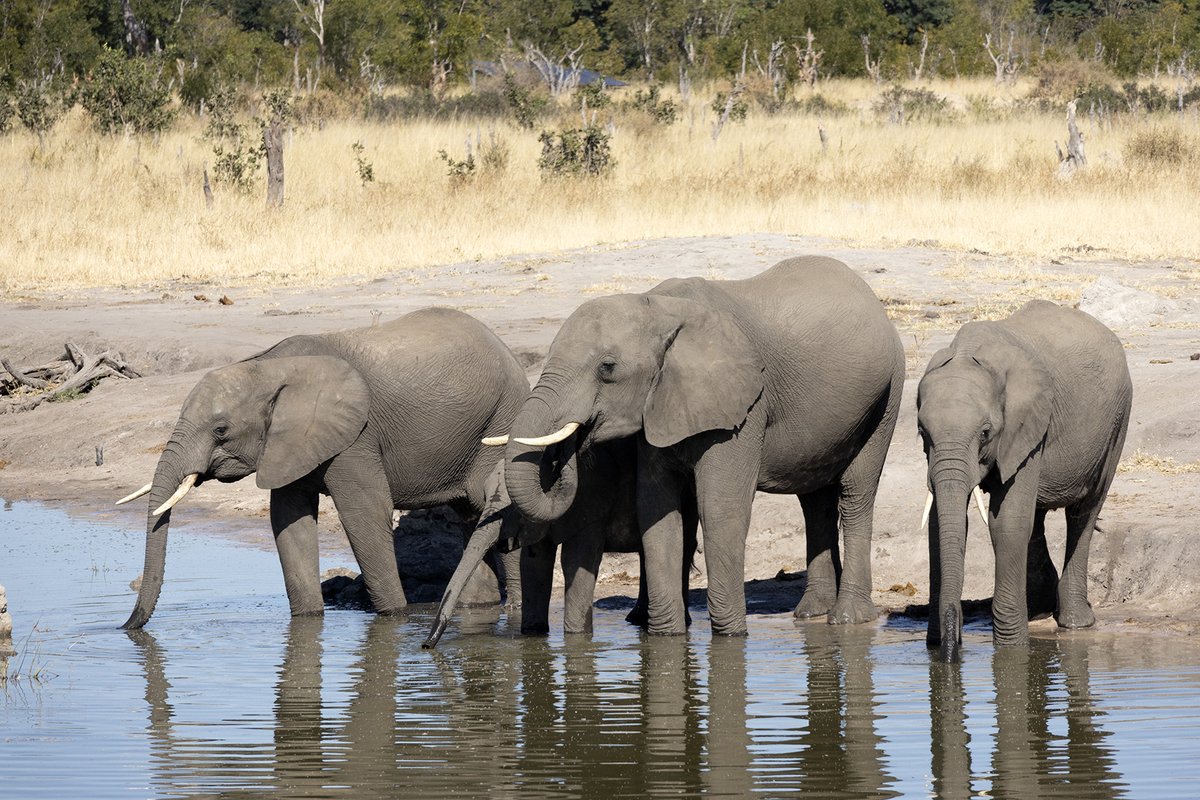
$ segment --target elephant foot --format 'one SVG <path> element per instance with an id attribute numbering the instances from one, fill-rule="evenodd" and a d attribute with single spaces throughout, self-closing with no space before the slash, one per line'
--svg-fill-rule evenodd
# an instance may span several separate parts
<path id="1" fill-rule="evenodd" d="M 835 597 L 818 591 L 806 591 L 794 611 L 794 617 L 801 619 L 810 619 L 827 615 L 834 604 Z"/>
<path id="2" fill-rule="evenodd" d="M 865 598 L 841 595 L 828 614 L 828 622 L 835 625 L 864 623 L 874 620 L 878 614 L 878 610 L 870 600 Z"/>
<path id="3" fill-rule="evenodd" d="M 646 631 L 649 635 L 656 636 L 681 636 L 686 634 L 687 630 L 685 624 L 659 624 L 661 625 L 649 624 Z"/>
<path id="4" fill-rule="evenodd" d="M 649 614 L 647 606 L 639 603 L 634 605 L 625 618 L 625 622 L 644 628 L 649 626 Z"/>
<path id="5" fill-rule="evenodd" d="M 1090 603 L 1086 601 L 1082 601 L 1068 606 L 1058 611 L 1055 616 L 1058 626 L 1063 628 L 1072 629 L 1087 628 L 1095 625 L 1096 619 Z"/>
<path id="6" fill-rule="evenodd" d="M 521 629 L 521 635 L 538 636 L 547 636 L 549 633 L 549 625 L 528 625 L 522 624 Z"/>

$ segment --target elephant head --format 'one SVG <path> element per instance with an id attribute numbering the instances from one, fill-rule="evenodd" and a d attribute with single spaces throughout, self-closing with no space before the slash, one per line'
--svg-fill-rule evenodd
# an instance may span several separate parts
<path id="1" fill-rule="evenodd" d="M 278 347 L 259 356 L 205 374 L 186 399 L 175 428 L 159 459 L 152 483 L 118 502 L 124 502 L 149 493 L 149 509 L 143 577 L 134 609 L 123 628 L 142 628 L 152 614 L 162 587 L 170 509 L 193 487 L 211 479 L 230 483 L 257 472 L 257 486 L 275 490 L 303 477 L 353 443 L 366 425 L 370 394 L 362 376 L 344 360 L 326 355 L 294 355 L 271 357 Z"/>
<path id="2" fill-rule="evenodd" d="M 542 523 L 558 519 L 571 507 L 578 483 L 578 453 L 590 445 L 642 433 L 650 446 L 667 447 L 709 430 L 737 430 L 764 389 L 763 364 L 751 342 L 729 315 L 689 299 L 646 294 L 605 297 L 585 303 L 569 317 L 552 343 L 542 375 L 513 424 L 506 457 L 505 482 L 513 502 L 526 518 Z"/>
<path id="3" fill-rule="evenodd" d="M 929 645 L 941 645 L 943 654 L 952 659 L 961 640 L 961 604 L 966 536 L 966 515 L 970 495 L 992 472 L 1000 487 L 1008 483 L 1043 442 L 1049 426 L 1054 398 L 1050 374 L 1039 357 L 1024 347 L 1008 341 L 987 341 L 972 352 L 960 351 L 953 345 L 934 354 L 918 388 L 918 427 L 928 462 L 928 481 L 936 507 L 936 540 L 931 540 L 931 553 L 937 553 L 937 563 L 932 565 L 938 585 L 930 587 L 937 606 L 930 609 Z"/>

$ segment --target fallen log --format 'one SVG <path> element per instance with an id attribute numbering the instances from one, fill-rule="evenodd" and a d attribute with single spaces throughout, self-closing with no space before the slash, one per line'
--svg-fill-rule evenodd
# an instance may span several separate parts
<path id="1" fill-rule="evenodd" d="M 0 406 L 0 413 L 30 410 L 43 402 L 90 390 L 102 379 L 112 377 L 124 379 L 141 378 L 142 374 L 128 365 L 120 352 L 106 351 L 97 355 L 89 355 L 72 342 L 66 342 L 64 357 L 38 367 L 20 369 L 4 358 L 0 358 L 0 366 L 9 377 L 0 372 L 0 395 L 10 395 L 14 400 Z"/>

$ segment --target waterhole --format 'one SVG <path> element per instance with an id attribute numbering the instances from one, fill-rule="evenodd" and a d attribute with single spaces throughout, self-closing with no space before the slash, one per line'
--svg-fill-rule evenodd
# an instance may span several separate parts
<path id="1" fill-rule="evenodd" d="M 342 797 L 621 797 L 678 796 L 1192 798 L 1200 785 L 1200 645 L 1177 634 L 1092 631 L 1035 638 L 1028 648 L 994 649 L 986 626 L 968 626 L 961 665 L 931 661 L 920 624 L 898 621 L 846 628 L 794 623 L 789 615 L 753 615 L 748 639 L 713 639 L 702 608 L 687 637 L 649 639 L 623 621 L 624 611 L 598 608 L 592 637 L 563 637 L 557 616 L 549 638 L 517 637 L 498 611 L 476 611 L 454 625 L 436 652 L 420 649 L 434 609 L 420 606 L 401 619 L 333 609 L 322 619 L 290 620 L 275 554 L 180 529 L 172 532 L 162 599 L 146 631 L 130 634 L 118 629 L 134 603 L 129 581 L 141 570 L 143 530 L 82 521 L 35 504 L 15 503 L 0 511 L 0 580 L 7 588 L 18 653 L 4 664 L 0 734 L 0 796 L 7 798 Z"/>

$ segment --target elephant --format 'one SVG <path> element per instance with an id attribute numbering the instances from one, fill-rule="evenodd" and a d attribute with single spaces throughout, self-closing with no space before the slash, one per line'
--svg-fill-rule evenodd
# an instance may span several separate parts
<path id="1" fill-rule="evenodd" d="M 516 515 L 506 517 L 498 513 L 489 523 L 483 520 L 473 535 L 447 587 L 425 647 L 434 647 L 447 627 L 464 586 L 490 548 L 498 544 L 506 551 L 519 547 L 522 595 L 521 633 L 534 635 L 548 633 L 554 564 L 560 548 L 564 584 L 564 633 L 591 633 L 594 589 L 603 554 L 642 552 L 636 512 L 637 438 L 630 436 L 597 444 L 581 457 L 579 472 L 580 487 L 570 509 L 560 518 L 549 523 L 533 524 Z M 697 517 L 693 498 L 684 509 L 684 534 L 685 554 L 681 584 L 684 598 L 688 591 L 688 574 L 696 548 Z M 636 624 L 644 624 L 647 616 L 647 595 L 644 567 L 641 572 L 638 600 L 626 619 Z M 513 505 L 505 492 L 492 500 L 491 507 L 511 512 Z"/>
<path id="2" fill-rule="evenodd" d="M 270 516 L 292 616 L 322 614 L 316 524 L 320 494 L 331 496 L 377 612 L 398 613 L 406 604 L 393 545 L 392 510 L 451 504 L 466 518 L 487 511 L 485 500 L 502 478 L 502 460 L 480 441 L 485 435 L 506 432 L 529 393 L 529 383 L 515 357 L 493 333 L 476 319 L 452 309 L 428 308 L 370 328 L 289 337 L 258 355 L 207 373 L 188 396 L 150 484 L 119 502 L 150 494 L 144 574 L 133 611 L 124 628 L 142 628 L 150 618 L 161 590 L 171 509 L 191 488 L 211 479 L 232 483 L 255 472 L 257 486 L 270 490 Z M 519 602 L 517 558 L 508 559 L 509 603 Z M 498 599 L 489 577 L 480 576 L 476 597 Z"/>
<path id="3" fill-rule="evenodd" d="M 1018 645 L 1028 642 L 1028 618 L 1052 612 L 1062 628 L 1084 628 L 1096 621 L 1087 597 L 1087 564 L 1090 539 L 1120 457 L 1130 416 L 1132 385 L 1122 343 L 1108 328 L 1082 311 L 1034 299 L 1004 320 L 969 322 L 958 331 L 950 345 L 934 354 L 918 386 L 918 429 L 927 458 L 931 499 L 928 505 L 931 598 L 926 642 L 948 660 L 956 660 L 961 643 L 963 578 L 968 497 L 977 487 L 988 494 L 988 523 L 995 556 L 993 639 L 996 645 Z M 1046 513 L 1064 507 L 1067 525 L 1066 553 L 1061 580 L 1051 562 L 1045 537 Z"/>
<path id="4" fill-rule="evenodd" d="M 551 344 L 543 372 L 511 428 L 505 456 L 505 486 L 516 508 L 533 522 L 554 522 L 570 508 L 580 487 L 580 460 L 591 448 L 609 440 L 638 435 L 636 503 L 648 596 L 650 634 L 683 634 L 686 629 L 686 608 L 678 589 L 684 558 L 683 538 L 687 503 L 693 497 L 704 536 L 710 618 L 714 634 L 745 634 L 744 558 L 754 491 L 797 494 L 806 522 L 808 585 L 794 613 L 803 619 L 825 615 L 830 623 L 864 622 L 877 614 L 871 599 L 870 543 L 877 486 L 900 406 L 906 359 L 897 333 L 870 287 L 846 265 L 826 256 L 791 257 L 745 280 L 670 279 L 642 294 L 622 294 L 590 300 L 570 315 Z M 843 532 L 846 564 L 841 563 L 838 542 L 839 518 Z"/>

